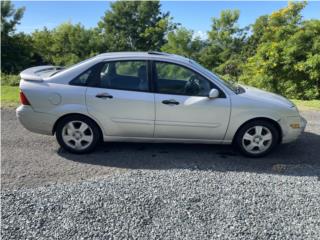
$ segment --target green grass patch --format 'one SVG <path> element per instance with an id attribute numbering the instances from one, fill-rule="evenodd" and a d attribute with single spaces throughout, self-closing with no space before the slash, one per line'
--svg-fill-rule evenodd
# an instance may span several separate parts
<path id="1" fill-rule="evenodd" d="M 19 87 L 15 86 L 1 86 L 1 107 L 17 107 L 19 104 Z"/>
<path id="2" fill-rule="evenodd" d="M 320 110 L 320 100 L 300 100 L 292 99 L 291 101 L 295 103 L 297 106 L 299 110 Z"/>

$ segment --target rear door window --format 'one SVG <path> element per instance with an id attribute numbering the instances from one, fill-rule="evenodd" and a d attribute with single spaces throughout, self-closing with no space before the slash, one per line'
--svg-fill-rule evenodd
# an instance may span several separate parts
<path id="1" fill-rule="evenodd" d="M 127 90 L 142 91 L 149 91 L 149 85 L 147 69 L 147 65 L 146 61 L 114 61 L 112 62 L 107 62 L 103 63 L 98 77 L 98 83 L 97 83 L 99 87 L 115 89 Z"/>
<path id="2" fill-rule="evenodd" d="M 124 90 L 139 91 L 149 91 L 149 82 L 147 68 L 147 61 L 138 60 L 118 61 L 102 62 L 94 66 L 78 76 L 69 83 L 72 85 L 85 86 L 89 86 L 105 88 Z"/>

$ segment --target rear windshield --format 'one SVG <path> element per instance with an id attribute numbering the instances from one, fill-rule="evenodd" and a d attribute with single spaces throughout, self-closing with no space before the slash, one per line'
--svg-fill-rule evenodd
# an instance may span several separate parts
<path id="1" fill-rule="evenodd" d="M 84 63 L 88 62 L 96 57 L 92 57 L 92 58 L 87 59 L 73 65 L 66 67 L 57 67 L 57 70 L 50 75 L 50 77 L 59 73 L 61 73 L 65 71 L 76 67 Z"/>

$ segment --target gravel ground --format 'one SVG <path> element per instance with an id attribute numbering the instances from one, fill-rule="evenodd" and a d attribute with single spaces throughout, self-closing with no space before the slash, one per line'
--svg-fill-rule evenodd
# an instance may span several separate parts
<path id="1" fill-rule="evenodd" d="M 4 239 L 47 239 L 52 237 L 60 239 L 172 239 L 314 239 L 320 239 L 320 183 L 315 177 L 305 177 L 271 176 L 267 174 L 240 173 L 234 172 L 218 173 L 213 171 L 189 170 L 171 170 L 165 171 L 135 170 L 129 173 L 118 175 L 106 180 L 84 182 L 72 185 L 68 184 L 22 190 L 4 192 L 2 196 L 2 232 Z"/>
<path id="2" fill-rule="evenodd" d="M 79 156 L 66 153 L 59 148 L 54 138 L 30 133 L 22 128 L 17 122 L 13 110 L 2 110 L 1 137 L 2 146 L 1 151 L 2 220 L 1 229 L 2 239 L 79 239 L 83 238 L 110 239 L 294 239 L 320 239 L 320 147 L 320 112 L 310 111 L 302 113 L 309 120 L 306 131 L 297 142 L 280 147 L 266 158 L 260 159 L 250 159 L 240 156 L 228 146 L 169 144 L 138 144 L 124 143 L 104 144 L 91 154 Z"/>

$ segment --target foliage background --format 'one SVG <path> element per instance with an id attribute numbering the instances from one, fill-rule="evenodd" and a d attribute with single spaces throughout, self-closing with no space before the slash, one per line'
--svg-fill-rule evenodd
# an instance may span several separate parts
<path id="1" fill-rule="evenodd" d="M 290 98 L 309 100 L 314 99 L 320 99 L 320 19 L 303 20 L 301 13 L 307 2 L 289 2 L 287 7 L 274 12 L 269 15 L 260 16 L 252 25 L 240 28 L 238 22 L 240 15 L 239 10 L 226 10 L 222 11 L 219 18 L 212 18 L 212 24 L 206 40 L 195 37 L 193 32 L 185 28 L 178 23 L 174 23 L 169 13 L 161 11 L 161 5 L 159 1 L 119 1 L 111 3 L 111 9 L 105 13 L 95 28 L 86 28 L 80 24 L 64 23 L 51 30 L 45 28 L 37 30 L 30 34 L 16 33 L 15 26 L 20 23 L 26 8 L 15 9 L 13 4 L 9 1 L 1 1 L 1 84 L 15 86 L 19 81 L 18 73 L 24 69 L 33 66 L 46 64 L 61 65 L 70 65 L 103 52 L 120 51 L 144 51 L 155 50 L 178 54 L 194 59 L 209 69 L 219 74 L 222 78 L 254 86 L 284 95 Z"/>

